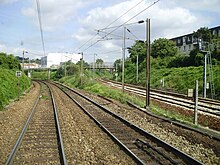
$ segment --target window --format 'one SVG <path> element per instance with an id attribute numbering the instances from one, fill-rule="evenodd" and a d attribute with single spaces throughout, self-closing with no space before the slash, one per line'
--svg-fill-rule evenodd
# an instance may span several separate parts
<path id="1" fill-rule="evenodd" d="M 184 46 L 183 49 L 183 51 L 186 51 L 186 46 Z"/>
<path id="2" fill-rule="evenodd" d="M 189 50 L 191 50 L 191 45 L 189 45 Z"/>

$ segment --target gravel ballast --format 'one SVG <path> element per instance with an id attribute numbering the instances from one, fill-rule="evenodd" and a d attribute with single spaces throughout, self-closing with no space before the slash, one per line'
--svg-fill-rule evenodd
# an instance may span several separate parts
<path id="1" fill-rule="evenodd" d="M 26 122 L 26 121 L 39 94 L 40 88 L 39 84 L 35 83 L 34 84 L 30 91 L 21 97 L 19 101 L 16 101 L 12 103 L 6 108 L 2 111 L 0 111 L 0 160 L 0 164 L 4 164 L 6 161 L 15 143 L 18 138 L 23 127 Z"/>
<path id="2" fill-rule="evenodd" d="M 67 162 L 69 164 L 135 164 L 133 160 L 124 153 L 95 123 L 72 101 L 63 93 L 57 88 L 53 88 L 54 94 L 57 105 L 58 114 L 60 122 L 61 130 Z"/>
<path id="3" fill-rule="evenodd" d="M 219 142 L 216 142 L 212 139 L 206 136 L 200 135 L 197 133 L 185 130 L 181 128 L 177 128 L 169 123 L 164 123 L 161 121 L 146 114 L 138 113 L 138 110 L 122 104 L 118 102 L 113 100 L 110 102 L 96 95 L 80 90 L 79 91 L 85 95 L 103 105 L 113 112 L 118 114 L 132 123 L 138 126 L 168 143 L 174 146 L 180 150 L 195 158 L 205 164 L 219 164 L 220 160 L 220 154 L 218 148 L 220 146 Z M 212 148 L 216 147 L 216 154 Z"/>

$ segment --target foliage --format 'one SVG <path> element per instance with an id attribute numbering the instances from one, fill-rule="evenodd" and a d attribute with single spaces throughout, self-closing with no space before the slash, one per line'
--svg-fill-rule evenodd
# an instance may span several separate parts
<path id="1" fill-rule="evenodd" d="M 47 80 L 49 76 L 48 73 L 48 71 L 33 71 L 31 74 L 32 78 L 34 79 Z"/>
<path id="2" fill-rule="evenodd" d="M 170 56 L 175 56 L 177 53 L 177 49 L 174 42 L 168 39 L 164 38 L 160 38 L 155 40 L 154 40 L 151 46 L 151 54 L 153 58 L 158 58 L 156 57 L 164 58 Z"/>
<path id="3" fill-rule="evenodd" d="M 12 55 L 8 55 L 5 53 L 0 53 L 0 68 L 11 69 L 20 69 L 20 65 L 18 60 Z"/>
<path id="4" fill-rule="evenodd" d="M 196 31 L 193 32 L 193 37 L 198 39 L 202 39 L 202 41 L 209 42 L 211 41 L 212 35 L 209 29 L 207 28 L 209 27 L 202 27 L 200 28 Z"/>
<path id="5" fill-rule="evenodd" d="M 96 64 L 98 64 L 102 65 L 104 62 L 101 58 L 97 58 L 99 59 L 96 59 Z"/>
<path id="6" fill-rule="evenodd" d="M 21 93 L 29 87 L 30 87 L 31 83 L 31 80 L 24 74 L 19 78 L 16 77 L 15 75 L 15 71 L 2 68 L 0 70 L 0 109 L 1 109 L 6 105 L 8 104 L 10 100 L 15 99 L 18 97 L 18 87 L 17 82 L 18 84 L 18 79 L 20 80 L 20 87 Z"/>
<path id="7" fill-rule="evenodd" d="M 130 57 L 128 58 L 130 58 L 132 63 L 136 63 L 137 59 L 137 55 L 138 57 L 138 62 L 139 64 L 144 61 L 144 60 L 146 57 L 146 44 L 144 42 L 136 41 L 134 45 L 132 46 L 131 47 L 128 51 L 130 55 Z"/>
<path id="8" fill-rule="evenodd" d="M 70 65 L 66 66 L 66 69 L 67 75 L 72 75 L 76 74 L 74 75 L 79 74 L 79 70 L 81 70 L 78 68 L 80 67 L 75 64 L 71 63 Z"/>

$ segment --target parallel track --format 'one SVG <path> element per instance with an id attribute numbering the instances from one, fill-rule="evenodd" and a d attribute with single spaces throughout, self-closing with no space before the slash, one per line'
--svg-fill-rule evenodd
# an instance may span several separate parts
<path id="1" fill-rule="evenodd" d="M 89 116 L 118 144 L 119 144 L 124 151 L 129 155 L 139 164 L 202 164 L 191 157 L 168 144 L 138 127 L 130 123 L 116 114 L 111 112 L 107 109 L 90 99 L 84 96 L 78 92 L 66 86 L 59 84 L 54 84 L 59 88 L 71 99 Z"/>
<path id="2" fill-rule="evenodd" d="M 188 98 L 184 95 L 175 93 L 168 92 L 157 90 L 151 90 L 150 94 L 150 98 L 167 103 L 177 106 L 185 108 L 192 110 L 194 109 L 194 102 Z M 209 99 L 199 98 L 198 111 L 202 113 L 203 113 L 220 117 L 220 102 L 217 101 L 219 100 L 213 100 Z M 145 96 L 146 94 L 146 89 L 142 87 L 126 84 L 125 87 L 125 91 L 131 92 L 137 94 L 141 96 Z M 122 88 L 121 83 L 115 82 L 114 81 L 100 80 L 102 82 L 115 87 L 118 88 Z"/>
<path id="3" fill-rule="evenodd" d="M 62 140 L 56 108 L 52 92 L 49 86 L 45 84 L 41 84 L 43 89 L 41 89 L 42 93 L 41 94 L 36 101 L 31 113 L 29 116 L 27 121 L 13 149 L 6 162 L 6 165 L 11 164 L 66 164 L 66 162 L 63 145 Z M 42 99 L 44 104 L 47 104 L 42 106 Z"/>

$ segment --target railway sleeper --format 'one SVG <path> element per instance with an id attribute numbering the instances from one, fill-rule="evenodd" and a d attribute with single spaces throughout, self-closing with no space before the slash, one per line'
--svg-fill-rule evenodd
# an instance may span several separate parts
<path id="1" fill-rule="evenodd" d="M 173 164 L 177 164 L 182 163 L 182 160 L 178 160 L 180 159 L 177 157 L 172 153 L 168 151 L 167 151 L 161 147 L 155 147 L 149 143 L 139 139 L 136 139 L 135 144 L 144 151 L 151 155 L 151 156 L 155 158 L 155 160 L 159 161 L 161 165 L 162 164 L 166 164 L 167 162 L 168 161 Z"/>

